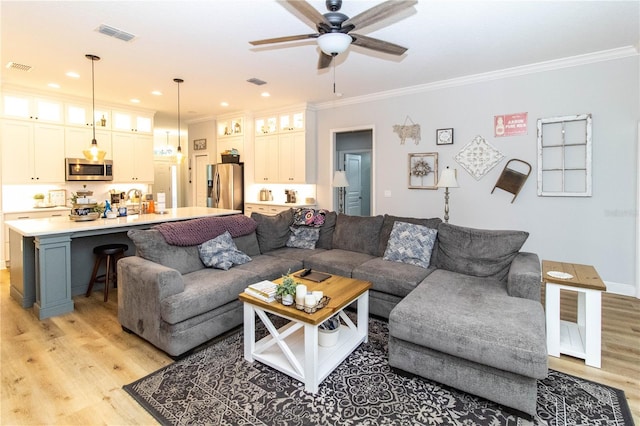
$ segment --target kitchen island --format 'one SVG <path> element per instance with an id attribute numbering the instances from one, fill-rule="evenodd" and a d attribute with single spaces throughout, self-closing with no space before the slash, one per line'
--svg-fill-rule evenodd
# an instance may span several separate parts
<path id="1" fill-rule="evenodd" d="M 132 229 L 147 229 L 161 223 L 213 216 L 222 216 L 243 213 L 235 210 L 200 207 L 184 207 L 165 210 L 164 214 L 144 214 L 124 216 L 113 219 L 102 218 L 91 221 L 72 221 L 67 217 L 15 220 L 4 222 L 9 228 L 11 263 L 11 282 L 10 295 L 25 308 L 34 307 L 34 312 L 39 320 L 73 311 L 74 305 L 72 297 L 86 292 L 93 265 L 93 247 L 103 244 L 114 243 L 124 243 L 130 245 L 126 255 L 135 255 L 135 247 L 125 234 Z"/>

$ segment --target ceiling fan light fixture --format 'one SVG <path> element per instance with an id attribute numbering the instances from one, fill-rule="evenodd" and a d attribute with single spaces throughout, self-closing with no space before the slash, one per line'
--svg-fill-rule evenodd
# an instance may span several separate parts
<path id="1" fill-rule="evenodd" d="M 335 32 L 337 33 L 326 33 L 321 35 L 317 38 L 317 42 L 321 50 L 326 54 L 332 56 L 343 53 L 348 48 L 352 41 L 352 37 L 347 34 L 343 33 Z"/>

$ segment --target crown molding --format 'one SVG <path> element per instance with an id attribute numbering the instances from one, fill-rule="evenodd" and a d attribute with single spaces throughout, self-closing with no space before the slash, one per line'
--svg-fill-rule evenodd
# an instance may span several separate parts
<path id="1" fill-rule="evenodd" d="M 478 74 L 444 80 L 403 88 L 343 99 L 324 102 L 315 104 L 317 110 L 329 109 L 338 106 L 342 106 L 358 104 L 408 95 L 479 83 L 518 76 L 526 75 L 579 66 L 600 62 L 621 59 L 639 55 L 639 48 L 635 46 L 627 46 L 613 49 L 531 64 Z"/>

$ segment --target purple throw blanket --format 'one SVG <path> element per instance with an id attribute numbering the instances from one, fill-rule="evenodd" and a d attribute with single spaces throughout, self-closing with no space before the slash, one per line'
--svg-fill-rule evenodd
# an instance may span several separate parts
<path id="1" fill-rule="evenodd" d="M 232 237 L 237 237 L 249 234 L 256 229 L 257 223 L 253 219 L 241 214 L 228 216 L 207 217 L 178 222 L 169 222 L 158 225 L 154 227 L 163 235 L 168 244 L 179 246 L 191 246 L 201 244 L 222 234 L 228 230 Z"/>

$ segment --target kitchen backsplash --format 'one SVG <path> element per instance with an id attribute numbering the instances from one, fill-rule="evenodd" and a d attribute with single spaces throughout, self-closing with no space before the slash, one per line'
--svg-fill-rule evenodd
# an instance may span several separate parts
<path id="1" fill-rule="evenodd" d="M 40 193 L 45 195 L 45 202 L 49 202 L 48 196 L 49 191 L 65 189 L 66 193 L 66 204 L 70 206 L 71 195 L 79 190 L 86 190 L 93 191 L 93 197 L 98 203 L 102 203 L 106 200 L 110 200 L 110 190 L 114 190 L 117 192 L 126 192 L 131 189 L 139 189 L 143 194 L 149 192 L 151 186 L 144 184 L 116 184 L 100 182 L 71 182 L 65 185 L 4 185 L 2 188 L 2 210 L 5 212 L 20 211 L 33 208 L 35 204 L 34 195 Z"/>

